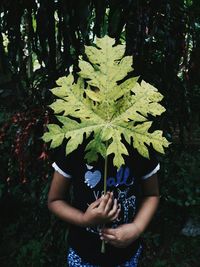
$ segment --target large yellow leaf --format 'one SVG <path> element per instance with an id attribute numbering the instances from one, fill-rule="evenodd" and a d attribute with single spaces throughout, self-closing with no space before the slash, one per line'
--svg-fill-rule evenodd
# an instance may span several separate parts
<path id="1" fill-rule="evenodd" d="M 164 153 L 164 148 L 168 147 L 169 143 L 163 135 L 162 130 L 149 131 L 153 122 L 149 120 L 149 115 L 154 116 L 159 116 L 166 110 L 159 102 L 164 98 L 155 87 L 143 81 L 139 85 L 137 77 L 126 78 L 127 74 L 133 70 L 132 65 L 132 57 L 128 56 L 124 57 L 125 45 L 121 45 L 113 46 L 115 42 L 112 38 L 106 36 L 103 38 L 97 38 L 95 46 L 86 46 L 85 49 L 89 62 L 80 58 L 79 63 L 80 73 L 76 84 L 71 73 L 68 77 L 63 77 L 57 80 L 58 87 L 52 89 L 52 93 L 58 97 L 56 101 L 50 105 L 56 114 L 59 122 L 64 126 L 60 127 L 55 124 L 48 125 L 48 132 L 43 135 L 43 140 L 47 142 L 51 141 L 51 147 L 55 147 L 60 145 L 65 137 L 68 141 L 66 147 L 66 153 L 68 154 L 74 151 L 78 146 L 82 144 L 84 136 L 87 138 L 93 134 L 93 139 L 90 138 L 86 147 L 86 158 L 89 162 L 97 160 L 99 154 L 105 157 L 110 154 L 114 154 L 113 163 L 118 169 L 124 162 L 124 155 L 128 155 L 128 151 L 125 145 L 122 141 L 122 134 L 128 143 L 133 145 L 141 155 L 148 158 L 149 154 L 148 149 L 151 144 L 157 152 Z"/>

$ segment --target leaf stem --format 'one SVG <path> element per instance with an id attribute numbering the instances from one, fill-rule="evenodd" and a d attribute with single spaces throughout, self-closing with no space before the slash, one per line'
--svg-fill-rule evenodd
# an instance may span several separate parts
<path id="1" fill-rule="evenodd" d="M 104 187 L 103 192 L 104 190 L 104 195 L 106 194 L 107 188 L 107 176 L 108 162 L 108 158 L 106 153 L 105 157 L 104 170 Z M 105 240 L 102 240 L 101 253 L 105 253 Z M 106 151 L 107 153 L 108 142 L 106 142 Z M 104 228 L 104 225 L 103 226 Z"/>
<path id="2" fill-rule="evenodd" d="M 104 171 L 104 194 L 106 194 L 107 188 L 107 172 L 108 158 L 106 154 L 105 158 Z M 106 152 L 107 150 L 107 142 L 106 144 Z"/>

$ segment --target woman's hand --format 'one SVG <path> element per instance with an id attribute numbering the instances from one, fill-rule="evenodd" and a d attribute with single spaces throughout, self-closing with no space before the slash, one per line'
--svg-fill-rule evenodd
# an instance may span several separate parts
<path id="1" fill-rule="evenodd" d="M 124 224 L 114 229 L 112 228 L 106 228 L 102 229 L 101 236 L 100 238 L 103 240 L 116 247 L 120 247 L 122 248 L 126 247 L 139 237 L 141 233 L 139 229 L 136 224 L 132 223 L 128 223 L 130 224 Z"/>
<path id="2" fill-rule="evenodd" d="M 106 195 L 105 195 L 98 199 L 96 201 L 89 205 L 88 209 L 86 211 L 83 215 L 83 226 L 88 226 L 101 224 L 109 222 L 114 220 L 117 219 L 118 216 L 120 212 L 120 209 L 117 202 L 117 198 L 113 200 L 113 193 L 107 192 Z"/>

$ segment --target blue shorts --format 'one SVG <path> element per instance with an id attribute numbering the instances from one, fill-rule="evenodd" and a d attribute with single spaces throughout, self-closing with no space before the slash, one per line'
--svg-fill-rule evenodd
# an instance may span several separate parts
<path id="1" fill-rule="evenodd" d="M 97 265 L 93 265 L 89 263 L 88 263 L 81 259 L 81 257 L 71 248 L 69 248 L 68 255 L 67 257 L 68 267 L 101 267 Z M 142 247 L 140 244 L 140 246 L 136 252 L 131 258 L 131 259 L 121 264 L 116 266 L 117 267 L 137 267 L 138 265 L 138 261 L 142 251 Z"/>

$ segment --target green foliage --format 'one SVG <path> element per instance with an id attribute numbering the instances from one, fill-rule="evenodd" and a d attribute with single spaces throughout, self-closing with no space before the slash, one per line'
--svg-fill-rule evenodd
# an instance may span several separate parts
<path id="1" fill-rule="evenodd" d="M 154 263 L 154 267 L 166 267 L 167 265 L 167 261 L 165 260 L 158 260 L 160 259 L 156 260 L 155 265 Z"/>
<path id="2" fill-rule="evenodd" d="M 22 261 L 23 263 L 23 267 L 28 266 L 30 265 L 34 267 L 40 267 L 44 266 L 45 261 L 45 257 L 47 257 L 44 252 L 42 247 L 42 243 L 40 241 L 32 239 L 26 244 L 20 248 L 19 253 L 16 260 L 17 264 L 17 266 L 21 266 Z"/>
<path id="3" fill-rule="evenodd" d="M 10 188 L 9 193 L 4 192 L 0 202 L 1 215 L 0 220 L 1 233 L 0 246 L 0 265 L 3 267 L 11 267 L 14 263 L 16 267 L 39 266 L 64 266 L 64 258 L 66 247 L 66 224 L 59 222 L 53 215 L 52 217 L 47 207 L 47 193 L 48 193 L 51 176 L 49 176 L 49 180 L 41 182 L 41 179 L 33 179 L 32 182 L 21 184 L 12 185 Z"/>
<path id="4" fill-rule="evenodd" d="M 50 152 L 39 138 L 46 129 L 46 122 L 56 123 L 51 117 L 51 112 L 47 112 L 47 105 L 53 101 L 48 89 L 56 86 L 54 82 L 57 78 L 68 74 L 69 65 L 73 65 L 73 72 L 77 72 L 78 60 L 84 49 L 85 44 L 90 45 L 94 38 L 103 36 L 107 34 L 115 39 L 117 44 L 126 41 L 125 55 L 134 55 L 134 67 L 133 76 L 138 76 L 159 88 L 164 96 L 163 103 L 167 110 L 158 123 L 176 145 L 170 153 L 162 157 L 160 179 L 162 197 L 158 217 L 163 219 L 156 226 L 156 235 L 148 235 L 147 246 L 144 252 L 144 267 L 167 263 L 165 267 L 199 267 L 199 238 L 189 238 L 176 235 L 180 230 L 186 217 L 191 213 L 196 217 L 199 213 L 199 208 L 194 202 L 199 203 L 195 190 L 199 187 L 199 180 L 196 175 L 199 171 L 199 136 L 200 69 L 199 65 L 200 51 L 200 1 L 189 0 L 179 1 L 158 1 L 155 6 L 152 1 L 56 1 L 38 0 L 26 1 L 9 0 L 1 1 L 0 8 L 1 17 L 0 22 L 0 103 L 1 107 L 0 118 L 0 184 L 1 192 L 0 203 L 1 207 L 0 226 L 1 231 L 0 248 L 0 267 L 16 266 L 17 256 L 19 267 L 31 266 L 30 259 L 21 256 L 20 248 L 32 244 L 36 241 L 41 242 L 43 250 L 47 256 L 43 266 L 65 267 L 66 226 L 58 222 L 55 218 L 51 218 L 46 207 L 47 182 L 46 177 L 51 177 L 51 160 L 47 157 Z M 170 236 L 172 241 L 167 242 Z M 189 206 L 185 205 L 189 200 Z"/>
<path id="5" fill-rule="evenodd" d="M 162 181 L 163 185 L 162 190 L 163 197 L 169 202 L 177 205 L 181 207 L 185 207 L 190 213 L 190 214 L 194 212 L 196 208 L 200 205 L 200 191 L 199 186 L 200 184 L 199 179 L 200 167 L 199 163 L 200 159 L 200 151 L 198 148 L 194 150 L 194 148 L 188 148 L 183 151 L 176 151 L 175 148 L 170 152 L 169 157 L 164 159 L 163 166 L 163 175 L 164 181 Z"/>
<path id="6" fill-rule="evenodd" d="M 81 59 L 79 62 L 80 71 L 79 73 L 80 77 L 76 83 L 73 83 L 73 75 L 71 74 L 67 77 L 60 78 L 57 82 L 60 87 L 51 90 L 59 99 L 50 106 L 56 114 L 64 111 L 63 116 L 57 116 L 57 119 L 63 124 L 62 128 L 55 124 L 48 124 L 48 132 L 43 135 L 43 140 L 47 142 L 51 141 L 51 149 L 60 145 L 65 137 L 68 141 L 66 148 L 66 154 L 69 154 L 76 149 L 83 141 L 84 134 L 88 137 L 94 132 L 94 139 L 88 143 L 86 150 L 87 152 L 86 157 L 89 162 L 96 161 L 98 157 L 97 153 L 104 157 L 110 154 L 114 154 L 113 164 L 119 168 L 124 162 L 123 155 L 129 154 L 121 139 L 123 135 L 129 145 L 133 139 L 133 147 L 137 149 L 140 154 L 145 157 L 149 157 L 148 148 L 146 145 L 152 144 L 153 148 L 160 153 L 164 153 L 163 147 L 168 147 L 169 143 L 162 135 L 162 131 L 157 130 L 153 132 L 148 131 L 153 123 L 148 120 L 148 114 L 154 116 L 162 114 L 165 109 L 158 103 L 163 97 L 155 87 L 143 81 L 139 84 L 136 77 L 130 78 L 122 81 L 132 69 L 132 57 L 128 56 L 123 57 L 125 50 L 125 45 L 120 45 L 114 46 L 115 41 L 106 35 L 104 38 L 97 38 L 96 42 L 96 46 L 86 46 L 86 54 L 90 62 Z M 84 79 L 87 79 L 87 87 L 84 91 Z M 75 121 L 73 118 L 79 119 L 80 122 Z M 105 142 L 109 143 L 107 148 Z"/>
<path id="7" fill-rule="evenodd" d="M 145 247 L 148 251 L 145 253 L 144 257 L 140 263 L 139 267 L 183 267 L 198 267 L 199 263 L 197 259 L 199 258 L 199 246 L 200 238 L 198 237 L 194 238 L 182 236 L 181 234 L 177 233 L 171 232 L 171 237 L 166 243 L 166 240 L 160 240 L 157 245 L 153 245 L 155 237 L 154 231 L 149 231 L 148 236 L 146 236 L 145 239 L 148 237 L 148 240 L 145 241 Z M 151 249 L 146 246 L 151 244 Z M 160 249 L 161 246 L 164 249 Z"/>

